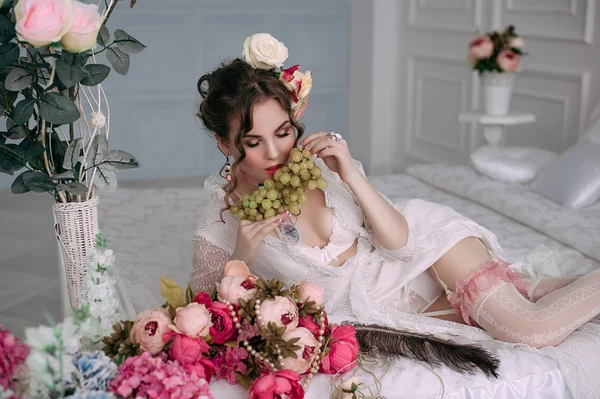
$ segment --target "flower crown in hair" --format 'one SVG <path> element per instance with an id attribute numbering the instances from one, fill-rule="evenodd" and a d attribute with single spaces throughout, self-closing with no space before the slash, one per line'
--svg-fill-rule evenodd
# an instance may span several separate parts
<path id="1" fill-rule="evenodd" d="M 290 94 L 293 100 L 292 109 L 292 113 L 295 119 L 300 118 L 304 112 L 308 102 L 308 96 L 312 86 L 312 78 L 310 69 L 303 73 L 298 70 L 300 65 L 295 65 L 287 69 L 283 69 L 283 63 L 288 57 L 288 50 L 283 43 L 279 41 L 267 33 L 258 33 L 246 38 L 243 47 L 243 56 L 246 62 L 256 69 L 274 70 L 275 76 L 284 83 Z"/>

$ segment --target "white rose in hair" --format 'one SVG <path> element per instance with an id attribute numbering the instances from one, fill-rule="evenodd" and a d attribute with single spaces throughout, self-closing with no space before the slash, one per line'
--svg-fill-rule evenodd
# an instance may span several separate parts
<path id="1" fill-rule="evenodd" d="M 522 48 L 524 44 L 524 40 L 520 37 L 519 36 L 515 36 L 510 39 L 510 43 L 509 44 L 510 48 L 522 49 L 520 48 Z"/>
<path id="2" fill-rule="evenodd" d="M 276 67 L 281 67 L 288 57 L 288 50 L 283 43 L 279 41 L 269 34 L 267 33 L 258 33 L 246 38 L 243 47 L 243 56 L 245 59 L 252 67 L 260 69 L 272 69 Z"/>

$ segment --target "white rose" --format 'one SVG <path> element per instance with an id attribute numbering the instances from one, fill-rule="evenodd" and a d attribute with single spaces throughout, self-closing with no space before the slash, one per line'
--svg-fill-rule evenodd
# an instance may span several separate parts
<path id="1" fill-rule="evenodd" d="M 522 49 L 520 48 L 522 48 L 524 44 L 524 40 L 520 37 L 519 36 L 515 36 L 510 39 L 510 43 L 509 44 L 510 48 Z"/>
<path id="2" fill-rule="evenodd" d="M 258 33 L 246 38 L 243 47 L 243 56 L 246 62 L 255 68 L 268 70 L 277 67 L 281 67 L 288 57 L 288 50 L 282 42 L 280 42 L 268 33 Z"/>

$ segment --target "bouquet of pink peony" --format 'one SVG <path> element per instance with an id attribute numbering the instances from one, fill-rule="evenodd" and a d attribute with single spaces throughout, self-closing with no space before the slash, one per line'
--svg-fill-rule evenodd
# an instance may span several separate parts
<path id="1" fill-rule="evenodd" d="M 486 72 L 516 72 L 520 63 L 520 57 L 524 55 L 522 50 L 524 42 L 522 38 L 516 34 L 515 27 L 510 25 L 503 29 L 482 34 L 478 34 L 476 38 L 471 41 L 468 46 L 469 50 L 467 60 L 474 70 L 478 71 L 480 75 Z"/>

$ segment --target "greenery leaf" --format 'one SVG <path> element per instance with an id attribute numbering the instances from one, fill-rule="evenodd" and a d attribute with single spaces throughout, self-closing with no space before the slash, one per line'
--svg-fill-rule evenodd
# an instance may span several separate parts
<path id="1" fill-rule="evenodd" d="M 13 23 L 4 15 L 0 15 L 0 43 L 8 43 L 11 39 L 15 37 L 15 31 Z M 2 8 L 4 8 L 4 4 L 2 4 Z"/>
<path id="2" fill-rule="evenodd" d="M 33 113 L 36 100 L 34 99 L 24 99 L 17 103 L 14 108 L 12 117 L 13 117 L 15 123 L 19 125 L 23 125 L 27 123 L 31 117 Z"/>
<path id="3" fill-rule="evenodd" d="M 23 180 L 26 187 L 31 190 L 35 192 L 47 192 L 53 190 L 57 185 L 52 181 L 48 175 L 39 171 L 35 171 L 30 173 L 23 176 Z"/>
<path id="4" fill-rule="evenodd" d="M 70 171 L 74 168 L 77 163 L 79 159 L 80 151 L 80 142 L 81 138 L 77 138 L 71 142 L 69 146 L 65 152 L 63 163 L 63 168 Z"/>
<path id="5" fill-rule="evenodd" d="M 26 157 L 31 160 L 35 159 L 40 156 L 44 154 L 45 150 L 44 146 L 39 142 L 37 141 L 30 143 L 29 142 L 29 140 L 23 140 L 20 144 L 27 143 L 26 148 Z"/>
<path id="6" fill-rule="evenodd" d="M 194 298 L 194 297 L 190 282 L 189 281 L 187 287 L 186 292 L 185 305 L 187 305 L 193 302 Z"/>
<path id="7" fill-rule="evenodd" d="M 71 193 L 77 195 L 86 195 L 88 191 L 88 186 L 87 188 L 84 184 L 77 182 L 72 182 L 65 184 L 61 183 L 57 185 L 58 190 L 63 190 Z"/>
<path id="8" fill-rule="evenodd" d="M 86 157 L 86 163 L 88 169 L 101 164 L 105 160 L 108 155 L 108 142 L 105 135 L 96 135 L 93 139 L 89 150 Z"/>
<path id="9" fill-rule="evenodd" d="M 23 180 L 24 175 L 31 173 L 33 173 L 30 171 L 25 171 L 17 176 L 13 182 L 11 186 L 11 192 L 14 194 L 22 194 L 30 191 L 30 190 L 25 184 Z"/>
<path id="10" fill-rule="evenodd" d="M 104 191 L 112 192 L 116 190 L 117 186 L 117 177 L 115 171 L 105 168 L 104 165 L 97 166 L 94 183 L 99 190 Z"/>
<path id="11" fill-rule="evenodd" d="M 115 48 L 108 48 L 107 51 L 106 56 L 113 68 L 116 72 L 122 75 L 126 75 L 128 72 L 130 64 L 130 59 L 129 55 L 124 53 L 118 48 L 114 49 Z"/>
<path id="12" fill-rule="evenodd" d="M 80 115 L 79 111 L 73 102 L 68 98 L 56 92 L 47 92 L 40 100 L 40 104 L 39 106 L 41 117 L 47 121 L 56 125 L 70 124 L 79 119 Z"/>
<path id="13" fill-rule="evenodd" d="M 108 155 L 103 162 L 103 166 L 110 170 L 121 170 L 135 168 L 140 167 L 140 165 L 136 158 L 132 155 L 124 151 L 118 150 L 111 150 Z"/>
<path id="14" fill-rule="evenodd" d="M 22 148 L 15 144 L 0 144 L 0 167 L 4 172 L 12 175 L 14 171 L 16 171 L 26 166 L 28 160 L 26 157 L 25 152 Z"/>
<path id="15" fill-rule="evenodd" d="M 84 67 L 77 65 L 71 65 L 62 60 L 56 60 L 56 73 L 61 82 L 68 88 L 76 85 L 83 79 L 88 75 L 88 71 Z"/>
<path id="16" fill-rule="evenodd" d="M 6 120 L 7 136 L 9 139 L 14 140 L 18 140 L 23 138 L 26 137 L 26 132 L 24 126 L 20 125 L 16 125 L 18 124 L 11 118 L 7 118 Z"/>
<path id="17" fill-rule="evenodd" d="M 110 39 L 110 34 L 108 28 L 104 25 L 103 24 L 98 33 L 97 39 L 97 43 L 101 45 L 103 47 L 107 47 L 108 43 Z"/>
<path id="18" fill-rule="evenodd" d="M 174 309 L 185 306 L 184 293 L 183 289 L 173 280 L 165 276 L 161 276 L 161 294 L 168 304 Z"/>
<path id="19" fill-rule="evenodd" d="M 8 67 L 18 62 L 19 56 L 19 49 L 17 44 L 13 42 L 9 42 L 0 46 L 0 67 Z"/>
<path id="20" fill-rule="evenodd" d="M 118 48 L 124 53 L 129 55 L 136 54 L 144 50 L 147 47 L 141 43 L 137 40 L 121 29 L 117 29 L 114 33 L 115 40 Z"/>
<path id="21" fill-rule="evenodd" d="M 28 87 L 31 83 L 31 75 L 28 71 L 23 68 L 19 67 L 15 67 L 10 71 L 5 80 L 5 88 L 11 91 L 20 91 Z"/>
<path id="22" fill-rule="evenodd" d="M 70 180 L 75 179 L 75 175 L 73 171 L 72 170 L 68 170 L 68 171 L 58 174 L 52 176 L 51 178 L 54 180 Z"/>
<path id="23" fill-rule="evenodd" d="M 89 64 L 84 67 L 87 71 L 88 75 L 81 80 L 81 84 L 87 86 L 94 86 L 104 81 L 109 74 L 111 70 L 108 66 L 101 64 Z"/>
<path id="24" fill-rule="evenodd" d="M 253 379 L 238 372 L 236 372 L 236 379 L 237 381 L 244 389 L 249 390 L 252 385 L 254 381 Z"/>

